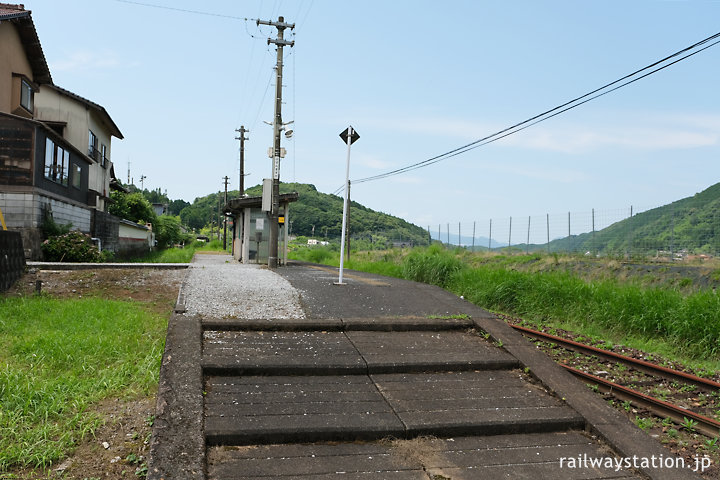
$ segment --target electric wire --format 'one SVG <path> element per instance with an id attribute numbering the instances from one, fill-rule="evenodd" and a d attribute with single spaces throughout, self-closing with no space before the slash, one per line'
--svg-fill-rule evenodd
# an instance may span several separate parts
<path id="1" fill-rule="evenodd" d="M 477 140 L 444 153 L 419 162 L 384 173 L 351 181 L 355 183 L 362 183 L 377 180 L 404 173 L 431 165 L 501 139 L 549 119 L 640 80 L 701 52 L 719 43 L 719 40 L 712 42 L 720 37 L 719 32 L 696 43 L 636 71 L 544 112 Z M 664 65 L 667 61 L 678 56 L 682 57 Z M 640 77 L 636 75 L 651 69 Z M 344 191 L 344 186 L 335 191 Z M 707 45 L 700 49 L 696 49 L 701 45 Z M 651 70 L 658 65 L 662 66 Z M 683 57 L 686 52 L 691 52 Z"/>
<path id="2" fill-rule="evenodd" d="M 129 0 L 115 0 L 116 2 L 130 4 L 140 6 L 149 7 L 180 12 L 198 15 L 210 16 L 238 20 L 248 21 L 255 19 L 224 14 L 215 13 L 202 11 L 185 9 L 180 8 L 148 3 Z"/>

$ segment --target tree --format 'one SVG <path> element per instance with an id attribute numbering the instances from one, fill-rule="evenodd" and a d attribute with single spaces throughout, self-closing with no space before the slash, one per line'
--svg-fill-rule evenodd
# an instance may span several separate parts
<path id="1" fill-rule="evenodd" d="M 156 236 L 157 246 L 160 248 L 168 248 L 183 241 L 183 235 L 181 228 L 180 218 L 173 216 L 163 215 L 158 217 L 154 225 L 154 229 Z"/>
<path id="2" fill-rule="evenodd" d="M 183 209 L 180 214 L 183 224 L 195 230 L 198 230 L 204 227 L 209 221 L 209 214 L 199 207 L 194 204 Z"/>
<path id="3" fill-rule="evenodd" d="M 113 191 L 111 195 L 112 202 L 108 209 L 109 213 L 136 223 L 154 223 L 157 217 L 150 203 L 146 200 L 142 194 L 138 192 L 127 194 L 123 192 Z"/>
<path id="4" fill-rule="evenodd" d="M 171 201 L 169 204 L 168 209 L 168 214 L 174 216 L 178 216 L 183 209 L 190 206 L 191 204 L 181 199 Z"/>

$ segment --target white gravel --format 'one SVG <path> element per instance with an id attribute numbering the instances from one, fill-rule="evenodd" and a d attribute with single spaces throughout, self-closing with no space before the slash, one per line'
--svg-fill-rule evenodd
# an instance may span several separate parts
<path id="1" fill-rule="evenodd" d="M 279 275 L 259 265 L 245 265 L 238 263 L 232 256 L 197 254 L 190 268 L 183 289 L 185 297 L 186 315 L 198 315 L 204 318 L 273 319 L 296 318 L 305 318 L 299 299 L 299 292 Z"/>

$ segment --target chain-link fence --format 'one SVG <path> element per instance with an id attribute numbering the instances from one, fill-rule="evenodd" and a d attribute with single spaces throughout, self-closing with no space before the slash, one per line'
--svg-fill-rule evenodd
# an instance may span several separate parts
<path id="1" fill-rule="evenodd" d="M 517 217 L 497 218 L 464 222 L 447 223 L 427 227 L 428 235 L 433 239 L 448 244 L 476 250 L 499 250 L 506 249 L 529 252 L 536 251 L 578 253 L 596 256 L 632 256 L 682 258 L 720 255 L 720 208 L 671 207 L 647 209 L 630 208 L 613 210 L 592 210 L 588 212 L 573 212 Z"/>

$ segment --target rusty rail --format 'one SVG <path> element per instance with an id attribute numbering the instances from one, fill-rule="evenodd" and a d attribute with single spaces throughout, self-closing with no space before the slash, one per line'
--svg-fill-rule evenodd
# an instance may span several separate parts
<path id="1" fill-rule="evenodd" d="M 720 389 L 720 383 L 690 374 L 629 357 L 606 350 L 601 349 L 553 335 L 541 332 L 517 325 L 510 325 L 515 329 L 526 335 L 534 337 L 544 341 L 552 342 L 571 350 L 580 352 L 605 358 L 609 360 L 618 361 L 626 364 L 640 371 L 653 375 L 658 376 L 674 381 L 680 381 L 692 384 L 704 390 L 715 391 Z"/>
<path id="2" fill-rule="evenodd" d="M 646 395 L 642 393 L 607 380 L 584 372 L 564 364 L 559 364 L 571 373 L 598 386 L 601 391 L 610 393 L 618 399 L 630 402 L 640 407 L 646 408 L 661 418 L 670 417 L 675 423 L 686 426 L 688 418 L 698 423 L 692 427 L 697 431 L 709 437 L 714 438 L 720 436 L 720 422 L 675 405 Z"/>

